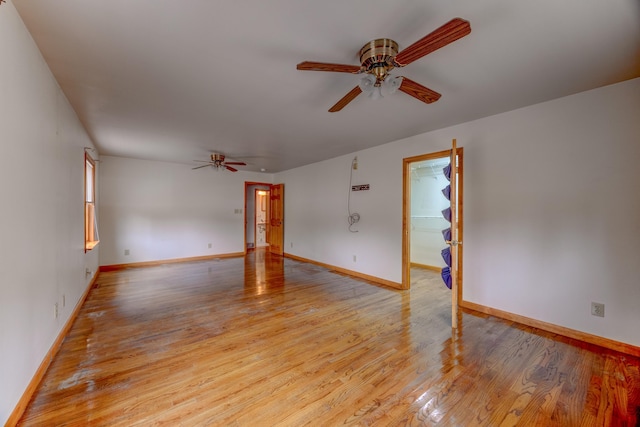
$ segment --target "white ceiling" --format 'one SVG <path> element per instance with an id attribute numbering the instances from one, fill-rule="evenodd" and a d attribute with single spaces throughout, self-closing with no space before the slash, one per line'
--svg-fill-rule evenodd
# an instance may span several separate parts
<path id="1" fill-rule="evenodd" d="M 537 1 L 481 0 L 440 1 L 436 0 L 242 0 L 109 0 L 12 0 L 62 88 L 102 154 L 185 163 L 206 159 L 213 150 L 249 163 L 245 170 L 281 171 L 433 130 L 640 76 L 640 2 L 636 0 L 541 0 Z M 391 74 L 406 76 L 442 94 L 441 99 L 430 106 L 400 92 L 376 101 L 361 95 L 340 112 L 330 114 L 327 110 L 358 83 L 358 75 L 296 70 L 296 64 L 305 60 L 359 65 L 357 55 L 360 48 L 374 38 L 389 37 L 400 43 L 400 50 L 456 16 L 471 21 L 471 34 Z"/>

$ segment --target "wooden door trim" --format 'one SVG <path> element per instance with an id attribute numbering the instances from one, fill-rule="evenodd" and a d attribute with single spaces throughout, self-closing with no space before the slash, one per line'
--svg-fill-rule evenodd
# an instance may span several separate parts
<path id="1" fill-rule="evenodd" d="M 258 228 L 257 230 L 258 202 L 258 191 L 261 191 L 256 188 L 254 188 L 254 192 L 253 196 L 254 200 L 254 213 L 253 218 L 254 240 L 254 250 L 258 249 L 257 248 L 257 236 Z M 246 233 L 246 228 L 245 231 Z"/>
<path id="2" fill-rule="evenodd" d="M 282 256 L 284 253 L 284 216 L 285 212 L 284 207 L 284 183 L 280 183 L 278 184 L 271 184 L 270 189 L 269 213 L 270 245 L 270 253 Z M 280 206 L 275 215 L 278 222 L 279 220 L 277 236 L 274 239 L 274 205 Z M 274 191 L 277 187 L 278 191 Z M 278 244 L 274 244 L 275 240 Z"/>
<path id="3" fill-rule="evenodd" d="M 457 147 L 458 161 L 458 165 L 457 170 L 458 174 L 457 181 L 457 188 L 458 232 L 458 239 L 460 242 L 464 242 L 463 212 L 464 196 L 463 192 L 464 158 L 463 147 Z M 459 307 L 462 300 L 463 282 L 463 264 L 462 260 L 463 256 L 463 246 L 460 245 L 458 251 L 457 288 L 458 286 L 457 301 Z"/>

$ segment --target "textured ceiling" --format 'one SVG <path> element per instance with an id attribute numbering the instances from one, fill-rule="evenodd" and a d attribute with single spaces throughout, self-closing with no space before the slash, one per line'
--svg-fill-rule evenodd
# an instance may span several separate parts
<path id="1" fill-rule="evenodd" d="M 543 0 L 532 2 L 501 0 L 444 2 L 433 0 L 327 0 L 321 1 L 275 0 L 214 1 L 198 0 L 55 0 L 12 0 L 61 87 L 102 154 L 192 164 L 215 151 L 248 163 L 244 170 L 281 171 L 433 130 L 640 76 L 640 3 L 636 0 Z M 399 92 L 376 101 L 361 95 L 340 112 L 330 114 L 327 110 L 358 83 L 358 75 L 295 70 L 297 63 L 307 60 L 358 65 L 357 52 L 369 39 L 391 37 L 404 48 L 456 16 L 471 21 L 471 34 L 391 74 L 406 76 L 442 94 L 440 101 L 427 105 Z"/>

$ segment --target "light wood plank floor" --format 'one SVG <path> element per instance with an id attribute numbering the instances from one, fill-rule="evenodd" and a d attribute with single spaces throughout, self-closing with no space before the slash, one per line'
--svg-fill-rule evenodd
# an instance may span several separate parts
<path id="1" fill-rule="evenodd" d="M 312 265 L 259 252 L 245 257 L 102 273 L 20 423 L 26 426 L 145 426 L 150 425 L 191 426 L 336 426 L 340 425 L 539 426 L 637 426 L 640 418 L 640 359 L 631 357 L 469 311 L 462 311 L 458 333 L 450 331 L 450 294 L 434 273 L 414 269 L 412 291 L 393 291 Z"/>

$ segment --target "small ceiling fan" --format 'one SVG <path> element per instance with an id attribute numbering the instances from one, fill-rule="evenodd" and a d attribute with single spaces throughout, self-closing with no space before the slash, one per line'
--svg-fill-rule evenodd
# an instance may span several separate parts
<path id="1" fill-rule="evenodd" d="M 296 69 L 307 71 L 320 71 L 339 72 L 357 74 L 365 74 L 360 83 L 327 111 L 336 112 L 341 110 L 354 99 L 363 92 L 368 93 L 374 99 L 399 90 L 421 101 L 429 104 L 438 100 L 442 95 L 414 81 L 402 76 L 394 77 L 389 76 L 389 72 L 394 68 L 401 68 L 471 33 L 470 22 L 460 18 L 455 18 L 398 53 L 398 45 L 395 41 L 385 38 L 372 40 L 359 50 L 361 66 L 353 65 L 326 63 L 307 61 L 298 64 Z"/>
<path id="2" fill-rule="evenodd" d="M 229 170 L 233 172 L 237 172 L 237 169 L 228 165 L 247 165 L 243 162 L 229 162 L 225 161 L 225 156 L 221 154 L 217 153 L 210 154 L 210 161 L 206 161 L 194 160 L 197 162 L 202 162 L 207 164 L 192 168 L 192 170 L 198 169 L 206 167 L 212 167 L 218 170 Z"/>

